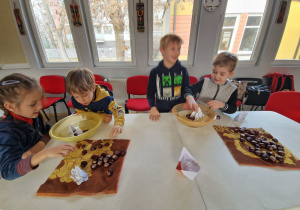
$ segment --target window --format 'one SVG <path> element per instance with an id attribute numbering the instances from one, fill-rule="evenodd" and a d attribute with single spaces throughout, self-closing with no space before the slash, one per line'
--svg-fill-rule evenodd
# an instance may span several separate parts
<path id="1" fill-rule="evenodd" d="M 106 66 L 131 65 L 135 64 L 135 58 L 131 55 L 133 55 L 133 40 L 134 40 L 132 31 L 133 31 L 131 24 L 130 17 L 129 9 L 133 7 L 132 1 L 124 0 L 112 0 L 108 1 L 91 0 L 83 2 L 86 4 L 86 8 L 87 22 L 89 27 L 91 46 L 94 59 L 95 66 Z"/>
<path id="2" fill-rule="evenodd" d="M 74 66 L 79 63 L 78 55 L 71 30 L 64 2 L 63 0 L 52 1 L 42 0 L 30 0 L 28 6 L 31 12 L 29 12 L 31 21 L 35 27 L 33 27 L 33 30 L 37 44 L 38 49 L 40 53 L 44 67 L 55 67 L 70 66 Z"/>
<path id="3" fill-rule="evenodd" d="M 232 51 L 233 45 L 235 38 L 237 27 L 238 22 L 239 24 L 239 16 L 237 15 L 233 16 L 227 16 L 225 17 L 221 35 L 221 39 L 219 45 L 219 50 L 222 51 Z"/>
<path id="4" fill-rule="evenodd" d="M 224 51 L 228 51 L 233 53 L 237 55 L 240 61 L 250 64 L 254 65 L 260 50 L 261 45 L 266 29 L 267 20 L 270 16 L 270 9 L 268 10 L 265 8 L 271 8 L 273 1 L 261 0 L 228 0 L 225 17 L 224 20 L 218 50 L 218 52 Z"/>
<path id="5" fill-rule="evenodd" d="M 160 51 L 160 40 L 164 35 L 169 34 L 175 34 L 179 36 L 183 39 L 183 44 L 181 48 L 181 54 L 179 60 L 185 65 L 192 65 L 195 51 L 195 44 L 191 45 L 189 43 L 196 43 L 196 35 L 198 26 L 196 24 L 196 18 L 198 14 L 200 1 L 188 0 L 153 0 L 149 6 L 152 6 L 153 16 L 148 18 L 153 21 L 151 22 L 152 27 L 150 31 L 150 39 L 152 46 L 150 46 L 149 59 L 149 65 L 156 65 L 162 58 Z"/>
<path id="6" fill-rule="evenodd" d="M 300 16 L 299 10 L 300 12 L 300 1 L 294 0 L 291 3 L 287 21 L 283 35 L 274 63 L 279 64 L 300 64 L 300 26 L 299 22 Z"/>

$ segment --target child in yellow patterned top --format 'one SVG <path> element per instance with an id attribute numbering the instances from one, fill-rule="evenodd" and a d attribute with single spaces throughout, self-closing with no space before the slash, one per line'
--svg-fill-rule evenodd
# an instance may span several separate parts
<path id="1" fill-rule="evenodd" d="M 115 119 L 114 122 L 114 126 L 111 132 L 109 137 L 112 138 L 116 136 L 117 134 L 122 133 L 125 119 L 124 118 L 124 109 L 116 103 L 112 93 L 106 86 L 100 86 L 95 83 L 94 76 L 92 72 L 88 69 L 84 68 L 78 68 L 70 71 L 67 76 L 67 80 L 66 84 L 68 92 L 72 95 L 71 100 L 73 106 L 77 112 L 77 113 L 90 111 L 100 114 L 104 123 L 109 123 L 112 119 L 112 113 Z"/>

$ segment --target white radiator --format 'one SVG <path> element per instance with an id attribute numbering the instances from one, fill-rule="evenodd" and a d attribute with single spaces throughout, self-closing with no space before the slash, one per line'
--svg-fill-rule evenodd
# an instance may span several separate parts
<path id="1" fill-rule="evenodd" d="M 125 100 L 129 99 L 128 98 L 126 87 L 126 83 L 127 79 L 125 78 L 108 78 L 108 82 L 112 85 L 113 89 L 113 91 L 114 97 L 117 103 L 125 109 Z"/>

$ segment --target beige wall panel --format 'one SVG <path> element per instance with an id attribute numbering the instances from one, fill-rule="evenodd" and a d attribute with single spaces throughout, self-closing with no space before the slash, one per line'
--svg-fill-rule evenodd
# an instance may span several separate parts
<path id="1" fill-rule="evenodd" d="M 9 0 L 1 0 L 0 3 L 0 61 L 3 65 L 12 64 L 20 64 L 27 63 L 27 60 L 22 46 L 20 40 L 19 36 L 19 32 L 16 27 L 13 14 L 10 7 Z"/>

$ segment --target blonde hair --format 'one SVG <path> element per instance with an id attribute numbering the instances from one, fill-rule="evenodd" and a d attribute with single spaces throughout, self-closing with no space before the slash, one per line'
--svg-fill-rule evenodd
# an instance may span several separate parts
<path id="1" fill-rule="evenodd" d="M 33 91 L 40 90 L 44 97 L 44 91 L 43 89 L 35 79 L 19 73 L 14 73 L 12 74 L 7 76 L 3 78 L 0 82 L 0 109 L 4 110 L 4 115 L 6 115 L 10 112 L 4 107 L 4 103 L 7 102 L 14 103 L 18 107 L 22 101 L 26 98 L 26 94 Z"/>
<path id="2" fill-rule="evenodd" d="M 225 66 L 229 68 L 229 71 L 230 73 L 234 71 L 236 67 L 238 60 L 237 56 L 234 55 L 234 54 L 227 52 L 222 52 L 218 54 L 217 54 L 214 59 L 213 62 L 213 66 Z"/>
<path id="3" fill-rule="evenodd" d="M 88 91 L 93 90 L 95 83 L 94 75 L 89 69 L 85 68 L 77 68 L 70 71 L 67 76 L 66 86 L 67 90 L 70 94 L 75 93 L 76 93 L 80 94 Z"/>
<path id="4" fill-rule="evenodd" d="M 177 43 L 181 45 L 183 42 L 183 40 L 178 36 L 174 34 L 170 34 L 163 36 L 160 41 L 160 48 L 164 49 L 171 43 Z"/>

